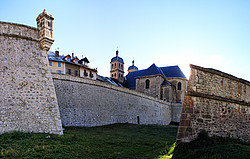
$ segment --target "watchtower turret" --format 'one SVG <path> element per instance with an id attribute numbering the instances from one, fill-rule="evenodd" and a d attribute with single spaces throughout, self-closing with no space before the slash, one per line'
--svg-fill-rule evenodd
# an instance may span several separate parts
<path id="1" fill-rule="evenodd" d="M 50 48 L 54 41 L 53 36 L 53 22 L 54 18 L 44 9 L 44 11 L 40 14 L 38 16 L 36 20 L 37 22 L 37 27 L 39 31 L 39 40 L 41 45 L 44 50 L 49 51 Z"/>

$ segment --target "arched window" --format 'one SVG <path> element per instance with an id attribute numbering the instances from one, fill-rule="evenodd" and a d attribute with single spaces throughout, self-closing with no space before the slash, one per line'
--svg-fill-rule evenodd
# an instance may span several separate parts
<path id="1" fill-rule="evenodd" d="M 113 73 L 112 76 L 113 78 Z"/>
<path id="2" fill-rule="evenodd" d="M 112 67 L 110 68 L 113 68 L 114 67 L 112 63 Z"/>
<path id="3" fill-rule="evenodd" d="M 148 78 L 146 81 L 146 89 L 148 89 L 150 85 L 150 80 Z"/>
<path id="4" fill-rule="evenodd" d="M 115 72 L 114 77 L 116 77 L 116 73 Z"/>
<path id="5" fill-rule="evenodd" d="M 182 85 L 181 87 L 181 82 L 178 82 L 178 90 L 182 90 L 181 89 Z"/>

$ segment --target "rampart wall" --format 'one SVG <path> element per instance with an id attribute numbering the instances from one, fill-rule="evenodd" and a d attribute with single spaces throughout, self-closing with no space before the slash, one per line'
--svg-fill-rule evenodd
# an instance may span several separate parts
<path id="1" fill-rule="evenodd" d="M 191 69 L 191 73 L 190 78 L 188 82 L 187 91 L 182 112 L 180 124 L 177 136 L 177 142 L 187 142 L 197 137 L 197 134 L 202 130 L 206 130 L 210 136 L 214 135 L 227 137 L 228 136 L 250 142 L 250 82 L 242 79 L 237 78 L 233 76 L 214 69 L 204 68 L 194 65 L 190 65 Z"/>
<path id="2" fill-rule="evenodd" d="M 38 40 L 39 38 L 38 30 L 35 28 L 19 24 L 0 22 L 0 82 L 0 134 L 3 133 L 12 131 L 35 132 L 44 132 L 49 133 L 62 134 L 62 128 L 56 95 L 50 71 L 49 70 L 48 61 L 46 51 L 43 51 Z"/>
<path id="3" fill-rule="evenodd" d="M 86 126 L 88 127 L 104 125 L 115 123 L 129 123 L 152 124 L 158 124 L 167 125 L 171 122 L 172 118 L 178 122 L 181 112 L 182 105 L 178 104 L 174 105 L 175 108 L 173 112 L 171 103 L 166 102 L 129 89 L 116 86 L 98 81 L 66 75 L 53 74 L 53 78 L 57 96 L 63 126 Z"/>

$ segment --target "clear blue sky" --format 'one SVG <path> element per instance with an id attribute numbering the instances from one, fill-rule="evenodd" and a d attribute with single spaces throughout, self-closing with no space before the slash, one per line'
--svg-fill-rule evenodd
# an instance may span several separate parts
<path id="1" fill-rule="evenodd" d="M 120 55 L 124 60 L 126 71 L 134 57 L 136 67 L 140 69 L 144 69 L 154 63 L 158 66 L 164 66 L 179 65 L 187 77 L 189 76 L 189 63 L 193 64 L 216 69 L 250 81 L 250 1 L 246 0 L 157 0 L 67 0 L 44 0 L 40 1 L 36 0 L 0 0 L 0 21 L 14 22 L 36 27 L 36 17 L 45 9 L 55 18 L 54 23 L 54 37 L 55 41 L 50 51 L 55 51 L 56 48 L 60 48 L 60 54 L 71 54 L 73 50 L 78 57 L 86 56 L 90 62 L 90 67 L 97 68 L 100 75 L 109 76 L 110 60 L 115 54 L 117 46 L 119 47 Z"/>

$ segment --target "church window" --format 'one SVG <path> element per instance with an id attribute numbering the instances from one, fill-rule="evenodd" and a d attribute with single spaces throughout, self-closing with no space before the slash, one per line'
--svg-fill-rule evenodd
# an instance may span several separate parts
<path id="1" fill-rule="evenodd" d="M 112 76 L 113 78 L 113 73 Z"/>
<path id="2" fill-rule="evenodd" d="M 181 89 L 182 85 L 181 87 L 181 82 L 178 82 L 178 90 L 182 90 Z"/>
<path id="3" fill-rule="evenodd" d="M 116 69 L 116 62 L 114 65 Z"/>
<path id="4" fill-rule="evenodd" d="M 146 89 L 148 89 L 150 85 L 150 80 L 148 78 L 146 81 Z"/>
<path id="5" fill-rule="evenodd" d="M 114 77 L 116 77 L 116 73 L 115 72 Z"/>
<path id="6" fill-rule="evenodd" d="M 111 68 L 113 68 L 115 66 L 112 64 Z"/>

